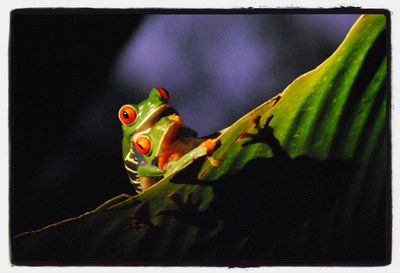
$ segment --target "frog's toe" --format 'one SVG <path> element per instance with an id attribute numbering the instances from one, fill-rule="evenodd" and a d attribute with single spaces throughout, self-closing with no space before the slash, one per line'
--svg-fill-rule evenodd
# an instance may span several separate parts
<path id="1" fill-rule="evenodd" d="M 207 150 L 207 154 L 209 155 L 213 153 L 215 149 L 216 145 L 216 144 L 215 140 L 211 139 L 208 139 L 206 140 L 200 144 L 200 146 L 206 148 Z"/>
<path id="2" fill-rule="evenodd" d="M 207 158 L 213 167 L 219 167 L 221 163 L 219 159 L 215 157 L 211 156 L 207 157 Z"/>

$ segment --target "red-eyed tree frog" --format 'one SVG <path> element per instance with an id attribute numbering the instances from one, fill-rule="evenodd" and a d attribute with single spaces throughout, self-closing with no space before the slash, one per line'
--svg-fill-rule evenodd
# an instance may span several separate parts
<path id="1" fill-rule="evenodd" d="M 141 192 L 155 183 L 169 173 L 175 172 L 189 164 L 194 160 L 202 156 L 209 155 L 213 152 L 215 144 L 212 139 L 197 138 L 197 133 L 184 125 L 183 121 L 179 114 L 167 103 L 169 98 L 168 92 L 164 88 L 158 87 L 151 90 L 148 98 L 137 105 L 131 104 L 127 104 L 121 107 L 119 111 L 119 118 L 122 123 L 123 136 L 122 147 L 124 162 L 130 181 L 137 192 Z"/>
<path id="2" fill-rule="evenodd" d="M 127 154 L 131 146 L 131 141 L 132 135 L 136 132 L 143 131 L 149 128 L 163 116 L 167 116 L 177 112 L 168 104 L 169 98 L 169 93 L 163 88 L 160 87 L 151 89 L 148 98 L 137 104 L 126 104 L 121 107 L 118 113 L 119 118 L 122 124 L 123 137 L 122 146 L 122 151 L 124 158 Z"/>

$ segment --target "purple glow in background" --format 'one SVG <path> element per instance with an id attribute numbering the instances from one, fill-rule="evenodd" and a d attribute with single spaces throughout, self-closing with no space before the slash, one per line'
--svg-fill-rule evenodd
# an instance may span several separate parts
<path id="1" fill-rule="evenodd" d="M 314 68 L 331 55 L 344 38 L 348 31 L 359 15 L 327 15 L 277 15 L 160 15 L 148 16 L 142 25 L 127 44 L 116 62 L 114 73 L 114 81 L 119 88 L 114 89 L 128 97 L 137 98 L 139 92 L 141 99 L 145 98 L 152 87 L 163 86 L 171 92 L 171 103 L 181 114 L 186 124 L 196 130 L 202 135 L 208 134 L 228 126 L 247 112 L 281 91 L 297 77 Z"/>

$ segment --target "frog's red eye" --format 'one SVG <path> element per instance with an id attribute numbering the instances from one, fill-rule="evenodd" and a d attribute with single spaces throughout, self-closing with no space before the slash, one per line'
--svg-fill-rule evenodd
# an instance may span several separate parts
<path id="1" fill-rule="evenodd" d="M 169 100 L 169 94 L 167 90 L 161 87 L 158 87 L 156 88 L 158 92 L 165 102 L 168 102 Z"/>
<path id="2" fill-rule="evenodd" d="M 147 154 L 150 152 L 151 148 L 151 142 L 149 138 L 145 136 L 139 136 L 135 142 L 135 147 L 138 152 L 142 154 Z"/>
<path id="3" fill-rule="evenodd" d="M 128 105 L 125 105 L 120 108 L 119 113 L 118 115 L 121 122 L 127 125 L 128 125 L 135 121 L 136 117 L 136 111 L 132 106 Z"/>

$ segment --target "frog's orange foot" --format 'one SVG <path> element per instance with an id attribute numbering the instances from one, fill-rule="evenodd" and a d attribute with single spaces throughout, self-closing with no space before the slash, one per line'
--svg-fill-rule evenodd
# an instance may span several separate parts
<path id="1" fill-rule="evenodd" d="M 209 155 L 213 153 L 215 149 L 216 143 L 213 139 L 208 139 L 206 140 L 200 144 L 200 146 L 206 148 L 207 150 L 207 154 Z"/>
<path id="2" fill-rule="evenodd" d="M 174 122 L 178 124 L 179 125 L 183 125 L 183 121 L 180 115 L 175 114 L 171 114 L 173 115 L 168 116 L 168 120 L 169 119 Z"/>

